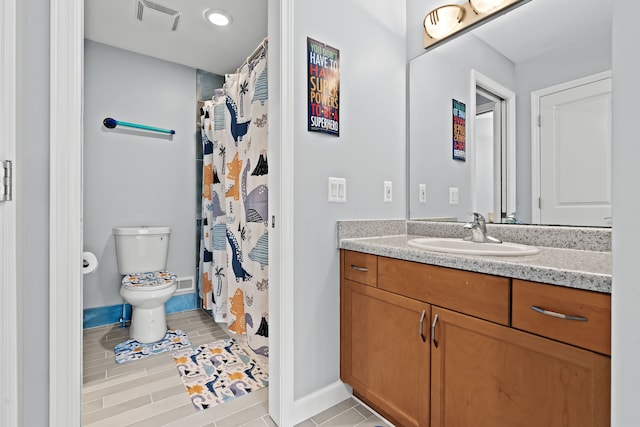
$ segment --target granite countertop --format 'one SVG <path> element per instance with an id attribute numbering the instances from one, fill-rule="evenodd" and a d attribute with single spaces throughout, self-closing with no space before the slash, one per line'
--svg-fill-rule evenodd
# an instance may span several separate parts
<path id="1" fill-rule="evenodd" d="M 527 256 L 477 256 L 452 254 L 429 251 L 409 246 L 407 242 L 414 238 L 424 237 L 424 235 L 405 234 L 376 237 L 348 238 L 339 238 L 338 243 L 339 248 L 404 260 L 518 279 L 607 293 L 611 293 L 611 252 L 537 246 L 540 250 L 539 254 Z"/>

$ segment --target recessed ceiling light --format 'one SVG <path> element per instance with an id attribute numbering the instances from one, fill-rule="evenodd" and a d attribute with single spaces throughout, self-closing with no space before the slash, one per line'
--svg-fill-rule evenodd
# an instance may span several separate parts
<path id="1" fill-rule="evenodd" d="M 231 16 L 227 13 L 223 11 L 219 10 L 210 9 L 206 9 L 203 14 L 204 18 L 209 22 L 214 25 L 219 26 L 225 26 L 229 25 L 232 21 Z"/>

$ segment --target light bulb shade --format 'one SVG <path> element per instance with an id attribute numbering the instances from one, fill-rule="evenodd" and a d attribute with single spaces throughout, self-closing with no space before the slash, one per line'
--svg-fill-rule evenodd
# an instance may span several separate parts
<path id="1" fill-rule="evenodd" d="M 508 2 L 505 0 L 469 0 L 470 5 L 475 12 L 481 14 L 490 13 L 498 9 Z"/>
<path id="2" fill-rule="evenodd" d="M 427 34 L 430 37 L 434 39 L 440 39 L 448 36 L 457 30 L 464 16 L 465 11 L 463 7 L 459 5 L 444 5 L 433 10 L 424 17 L 424 27 Z"/>

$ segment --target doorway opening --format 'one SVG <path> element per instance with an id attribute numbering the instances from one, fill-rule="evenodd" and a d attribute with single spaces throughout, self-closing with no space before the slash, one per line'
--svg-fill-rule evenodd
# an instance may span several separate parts
<path id="1" fill-rule="evenodd" d="M 472 110 L 470 116 L 470 133 L 473 137 L 472 172 L 473 210 L 486 216 L 489 222 L 499 223 L 506 222 L 515 209 L 515 93 L 502 85 L 472 69 L 471 76 L 471 98 L 475 100 L 472 104 Z"/>
<path id="2" fill-rule="evenodd" d="M 506 199 L 505 188 L 501 183 L 506 171 L 506 162 L 504 157 L 506 153 L 505 124 L 505 100 L 477 85 L 476 90 L 475 141 L 476 154 L 475 159 L 477 166 L 475 170 L 477 206 L 475 211 L 485 214 L 490 222 L 500 222 L 508 213 L 502 202 Z"/>

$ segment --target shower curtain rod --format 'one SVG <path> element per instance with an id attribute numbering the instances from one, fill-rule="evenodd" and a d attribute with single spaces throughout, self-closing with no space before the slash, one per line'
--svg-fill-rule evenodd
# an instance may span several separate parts
<path id="1" fill-rule="evenodd" d="M 267 47 L 268 43 L 268 38 L 264 38 L 263 40 L 257 47 L 237 69 L 236 72 L 237 74 L 243 66 L 247 64 L 258 56 L 258 55 L 264 47 Z"/>

